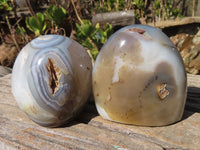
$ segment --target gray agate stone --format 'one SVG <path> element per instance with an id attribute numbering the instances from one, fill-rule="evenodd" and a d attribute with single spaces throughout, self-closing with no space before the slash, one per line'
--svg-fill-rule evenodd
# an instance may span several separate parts
<path id="1" fill-rule="evenodd" d="M 187 91 L 186 74 L 183 62 L 181 57 L 173 43 L 170 40 L 162 31 L 153 27 L 145 25 L 132 25 L 123 28 L 110 37 L 106 44 L 102 48 L 95 62 L 93 72 L 93 90 L 96 106 L 99 113 L 103 118 L 113 121 L 128 124 L 147 126 L 161 126 L 170 124 L 178 121 L 181 119 L 184 109 Z"/>
<path id="2" fill-rule="evenodd" d="M 91 90 L 92 65 L 91 60 L 88 54 L 84 48 L 79 44 L 71 39 L 63 36 L 57 35 L 46 35 L 37 38 L 33 40 L 24 47 L 18 55 L 13 68 L 12 77 L 12 92 L 20 108 L 26 113 L 29 118 L 40 125 L 44 126 L 53 127 L 59 126 L 67 122 L 79 112 L 81 107 L 85 104 L 90 94 Z"/>

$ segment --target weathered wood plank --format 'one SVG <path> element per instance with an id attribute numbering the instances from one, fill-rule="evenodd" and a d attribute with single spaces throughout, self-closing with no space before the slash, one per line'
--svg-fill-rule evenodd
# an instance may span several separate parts
<path id="1" fill-rule="evenodd" d="M 0 77 L 2 77 L 6 75 L 11 73 L 12 71 L 12 69 L 8 67 L 2 66 L 0 64 Z"/>
<path id="2" fill-rule="evenodd" d="M 93 16 L 92 19 L 92 24 L 95 26 L 98 22 L 100 25 L 101 26 L 105 26 L 107 22 L 108 23 L 109 23 L 113 26 L 124 26 L 128 25 L 135 24 L 135 15 L 133 10 L 128 10 L 126 11 L 109 12 L 105 13 L 99 13 Z"/>
<path id="3" fill-rule="evenodd" d="M 0 125 L 0 137 L 13 142 L 32 149 L 38 149 L 41 145 L 49 149 L 49 146 L 53 147 L 49 142 L 57 146 L 53 149 L 63 149 L 59 144 L 63 144 L 64 148 L 70 148 L 64 145 L 69 145 L 73 148 L 88 149 L 114 149 L 114 147 L 128 148 L 129 149 L 133 147 L 137 149 L 163 149 L 157 145 L 150 142 L 145 142 L 145 145 L 143 140 L 139 139 L 131 138 L 129 136 L 121 135 L 121 134 L 106 130 L 81 123 L 75 123 L 74 125 L 64 128 L 60 128 L 54 129 L 44 128 L 37 125 L 30 121 L 17 107 L 5 104 L 1 104 L 0 110 L 2 110 L 0 120 L 1 120 Z"/>
<path id="4" fill-rule="evenodd" d="M 19 109 L 11 93 L 11 74 L 10 74 L 0 78 L 0 149 L 49 149 L 61 150 L 64 149 L 81 149 L 85 150 L 102 149 L 120 150 L 121 149 L 126 150 L 128 149 L 149 150 L 176 149 L 185 150 L 189 149 L 196 150 L 200 149 L 200 98 L 200 76 L 188 75 L 188 87 L 189 85 L 186 107 L 183 118 L 180 122 L 168 126 L 160 127 L 145 127 L 121 124 L 104 120 L 97 114 L 94 103 L 90 102 L 85 108 L 83 112 L 69 124 L 65 126 L 57 128 L 48 128 L 42 127 L 29 120 L 27 116 Z"/>
<path id="5" fill-rule="evenodd" d="M 158 21 L 154 23 L 148 23 L 148 25 L 154 26 L 159 28 L 163 28 L 175 26 L 185 25 L 195 23 L 200 23 L 200 17 L 185 17 L 183 18 L 178 18 L 175 20 L 174 20 Z"/>
<path id="6" fill-rule="evenodd" d="M 128 135 L 130 137 L 135 137 L 142 140 L 147 142 L 151 142 L 155 144 L 160 145 L 165 149 L 194 149 L 198 150 L 199 149 L 200 141 L 200 131 L 199 129 L 200 125 L 199 120 L 200 122 L 200 115 L 196 113 L 195 114 L 191 113 L 192 116 L 190 116 L 187 118 L 179 122 L 172 125 L 161 127 L 143 127 L 127 125 L 119 124 L 112 122 L 104 120 L 100 117 L 99 116 L 92 119 L 89 123 L 89 125 L 90 125 L 107 130 L 109 130 L 113 132 L 118 132 L 122 134 Z"/>
<path id="7" fill-rule="evenodd" d="M 194 90 L 192 91 L 193 93 L 196 92 L 199 93 L 200 90 L 197 88 L 200 88 L 200 75 L 197 75 L 187 74 L 187 80 L 188 78 L 187 84 L 188 82 L 188 87 L 195 87 L 196 88 L 195 92 Z"/>

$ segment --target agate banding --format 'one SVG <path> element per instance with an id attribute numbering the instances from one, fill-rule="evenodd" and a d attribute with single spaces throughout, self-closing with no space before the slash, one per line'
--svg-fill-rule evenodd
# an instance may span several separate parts
<path id="1" fill-rule="evenodd" d="M 33 40 L 22 49 L 18 56 L 16 60 L 13 68 L 12 79 L 12 92 L 19 106 L 27 115 L 30 119 L 39 124 L 43 126 L 54 127 L 59 126 L 67 122 L 79 112 L 81 108 L 86 102 L 89 95 L 90 95 L 92 82 L 91 83 L 92 69 L 92 65 L 91 60 L 88 54 L 84 48 L 79 44 L 71 39 L 63 36 L 57 35 L 46 35 L 37 38 Z"/>
<path id="2" fill-rule="evenodd" d="M 161 126 L 170 124 L 178 121 L 181 119 L 184 109 L 186 98 L 187 89 L 186 80 L 186 74 L 183 62 L 181 57 L 173 43 L 170 40 L 163 32 L 156 28 L 145 25 L 132 25 L 121 29 L 111 36 L 104 46 L 102 48 L 95 62 L 93 72 L 93 92 L 95 99 L 95 103 L 99 114 L 104 118 L 113 121 L 128 124 L 147 126 Z"/>

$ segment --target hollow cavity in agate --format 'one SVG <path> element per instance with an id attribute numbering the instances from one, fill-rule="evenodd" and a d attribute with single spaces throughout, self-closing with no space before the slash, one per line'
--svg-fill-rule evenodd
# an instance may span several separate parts
<path id="1" fill-rule="evenodd" d="M 95 62 L 93 72 L 93 92 L 97 109 L 100 115 L 104 118 L 109 120 L 127 124 L 141 125 L 146 126 L 159 126 L 171 124 L 181 119 L 184 109 L 186 98 L 187 89 L 186 80 L 186 74 L 182 59 L 175 46 L 165 34 L 156 28 L 144 25 L 132 25 L 123 28 L 110 37 L 106 43 L 102 48 Z"/>
<path id="2" fill-rule="evenodd" d="M 12 92 L 19 106 L 27 115 L 30 119 L 39 124 L 43 126 L 55 127 L 63 124 L 67 122 L 79 112 L 81 108 L 86 102 L 91 90 L 91 77 L 92 67 L 91 60 L 85 49 L 80 45 L 76 42 L 66 37 L 57 35 L 45 35 L 47 36 L 42 36 L 35 39 L 28 44 L 22 49 L 17 58 L 14 65 L 12 75 Z"/>

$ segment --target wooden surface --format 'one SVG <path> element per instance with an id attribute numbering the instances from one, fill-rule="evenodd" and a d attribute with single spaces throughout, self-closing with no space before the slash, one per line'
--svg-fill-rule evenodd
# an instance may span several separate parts
<path id="1" fill-rule="evenodd" d="M 200 150 L 200 76 L 188 75 L 188 94 L 186 106 L 182 120 L 179 122 L 168 126 L 160 127 L 145 127 L 125 125 L 104 120 L 97 114 L 93 103 L 87 104 L 83 112 L 69 124 L 65 126 L 57 128 L 48 128 L 42 127 L 30 121 L 22 111 L 18 107 L 11 93 L 11 73 L 5 76 L 0 78 L 0 146 L 0 150 L 9 149 L 21 149 L 60 150 L 66 149 L 103 150 L 107 149 L 112 150 L 130 150 L 134 149 L 143 150 L 189 150 L 187 149 L 196 150 Z"/>
<path id="2" fill-rule="evenodd" d="M 175 20 L 174 20 L 158 21 L 154 23 L 148 23 L 148 25 L 154 26 L 159 28 L 163 28 L 175 26 L 188 25 L 186 24 L 198 23 L 199 25 L 200 21 L 200 17 L 184 17 L 182 18 L 178 18 Z"/>
<path id="3" fill-rule="evenodd" d="M 125 26 L 133 24 L 135 24 L 135 15 L 133 10 L 128 10 L 126 11 L 118 11 L 114 12 L 100 13 L 93 15 L 92 20 L 91 20 L 93 25 L 95 26 L 98 22 L 102 28 L 103 27 L 107 24 L 105 23 L 110 23 L 113 27 L 116 26 Z"/>

